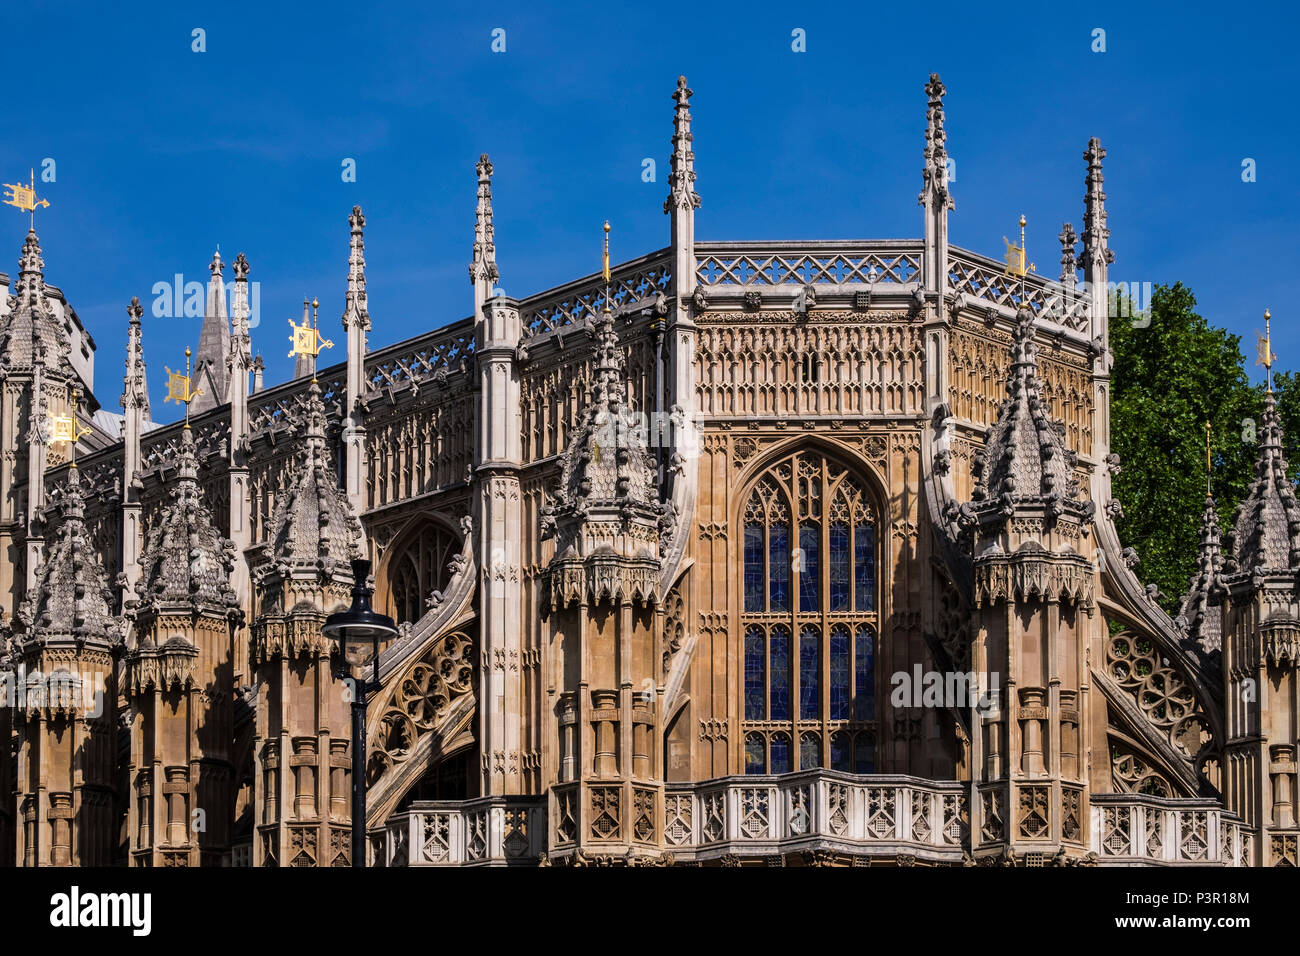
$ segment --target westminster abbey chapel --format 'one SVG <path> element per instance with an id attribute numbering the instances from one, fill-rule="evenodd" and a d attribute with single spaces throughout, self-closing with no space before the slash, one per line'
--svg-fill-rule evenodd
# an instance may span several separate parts
<path id="1" fill-rule="evenodd" d="M 15 866 L 351 866 L 352 748 L 348 699 L 324 618 L 350 604 L 354 557 L 371 561 L 375 608 L 399 625 L 381 651 L 365 734 L 367 866 L 754 865 L 1293 866 L 1300 862 L 1295 804 L 1300 703 L 1300 523 L 1271 392 L 1262 411 L 1256 478 L 1234 527 L 1221 530 L 1207 501 L 1196 576 L 1173 619 L 1137 578 L 1137 554 L 1117 536 L 1109 414 L 1109 244 L 1101 142 L 1086 143 L 1082 223 L 1061 229 L 1059 279 L 990 256 L 949 245 L 950 188 L 943 83 L 927 82 L 919 237 L 874 241 L 698 241 L 692 90 L 675 85 L 665 247 L 519 300 L 499 294 L 490 159 L 479 158 L 469 277 L 472 315 L 392 345 L 367 305 L 363 210 L 351 210 L 340 363 L 327 368 L 300 354 L 294 380 L 265 386 L 250 330 L 248 260 L 213 258 L 187 420 L 163 425 L 150 417 L 141 303 L 127 304 L 123 385 L 95 377 L 95 346 L 63 291 L 47 283 L 38 234 L 28 232 L 0 314 L 0 856 Z"/>

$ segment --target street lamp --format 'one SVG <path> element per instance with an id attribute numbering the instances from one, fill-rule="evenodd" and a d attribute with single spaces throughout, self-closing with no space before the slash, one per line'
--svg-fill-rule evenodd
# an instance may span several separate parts
<path id="1" fill-rule="evenodd" d="M 351 679 L 353 686 L 351 707 L 352 729 L 352 867 L 365 867 L 367 852 L 366 822 L 365 745 L 366 710 L 369 694 L 380 688 L 378 666 L 380 642 L 397 636 L 398 630 L 392 618 L 373 612 L 370 602 L 372 591 L 368 584 L 371 562 L 363 559 L 353 559 L 351 563 L 354 582 L 351 607 L 346 611 L 329 615 L 322 629 L 325 635 L 338 641 L 342 663 L 343 677 Z M 373 666 L 369 680 L 364 674 L 367 662 Z"/>

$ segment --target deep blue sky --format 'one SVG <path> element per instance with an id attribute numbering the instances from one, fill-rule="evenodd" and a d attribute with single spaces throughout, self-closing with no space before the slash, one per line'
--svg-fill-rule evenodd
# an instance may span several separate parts
<path id="1" fill-rule="evenodd" d="M 1264 307 L 1272 308 L 1281 367 L 1300 368 L 1300 286 L 1295 267 L 1300 198 L 1293 58 L 1297 17 L 1292 4 L 1213 5 L 1057 4 L 1038 12 L 1019 4 L 596 4 L 544 10 L 541 4 L 496 3 L 490 11 L 380 2 L 282 5 L 35 3 L 6 15 L 11 38 L 0 64 L 7 96 L 0 178 L 10 183 L 49 156 L 57 162 L 57 181 L 38 188 L 54 205 L 37 216 L 49 281 L 63 289 L 97 341 L 97 395 L 118 411 L 127 301 L 135 294 L 146 303 L 145 345 L 156 418 L 176 418 L 175 406 L 162 406 L 164 364 L 177 368 L 185 344 L 198 345 L 199 319 L 153 319 L 152 286 L 177 274 L 202 282 L 216 243 L 228 262 L 244 250 L 261 287 L 262 326 L 252 332 L 271 385 L 289 376 L 287 319 L 300 315 L 303 295 L 320 297 L 323 332 L 337 339 L 345 285 L 349 211 L 355 202 L 365 207 L 372 347 L 379 347 L 468 315 L 476 158 L 487 150 L 495 163 L 496 233 L 503 288 L 520 297 L 598 269 L 601 221 L 612 220 L 616 261 L 667 245 L 664 214 L 674 82 L 684 72 L 693 89 L 701 239 L 919 237 L 925 79 L 938 70 L 947 86 L 948 144 L 956 165 L 951 241 L 997 257 L 1020 212 L 1029 219 L 1029 256 L 1050 276 L 1059 270 L 1059 225 L 1081 220 L 1087 137 L 1103 138 L 1115 280 L 1189 283 L 1208 319 L 1244 335 L 1250 357 Z M 15 274 L 27 215 L 0 206 L 0 270 Z M 357 159 L 357 183 L 341 182 L 342 158 Z M 491 30 L 506 29 L 506 53 L 491 53 Z M 1091 52 L 1092 29 L 1106 29 L 1107 53 Z M 641 181 L 644 157 L 657 160 L 658 182 Z M 194 27 L 206 29 L 206 53 L 190 51 Z M 790 51 L 794 28 L 806 30 L 807 53 Z M 1245 157 L 1256 160 L 1258 181 L 1241 182 Z"/>

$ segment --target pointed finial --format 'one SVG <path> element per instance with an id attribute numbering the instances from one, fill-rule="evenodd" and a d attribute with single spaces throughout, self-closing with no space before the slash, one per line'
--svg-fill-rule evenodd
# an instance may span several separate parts
<path id="1" fill-rule="evenodd" d="M 354 324 L 364 331 L 371 327 L 367 308 L 364 245 L 364 229 L 366 221 L 361 205 L 354 205 L 349 220 L 350 232 L 347 289 L 345 297 L 345 309 L 342 319 L 342 323 L 346 329 Z"/>
<path id="2" fill-rule="evenodd" d="M 215 276 L 219 276 L 223 274 L 224 270 L 224 265 L 222 261 L 218 245 L 213 257 L 212 261 L 209 266 L 210 271 Z"/>
<path id="3" fill-rule="evenodd" d="M 1062 229 L 1058 236 L 1061 246 L 1061 271 L 1060 282 L 1072 288 L 1076 281 L 1077 258 L 1075 248 L 1077 237 L 1073 225 L 1067 222 L 1062 224 Z"/>
<path id="4" fill-rule="evenodd" d="M 695 179 L 692 124 L 689 102 L 694 92 L 688 87 L 686 76 L 680 75 L 672 97 L 675 103 L 674 120 L 673 151 L 670 160 L 670 193 L 664 204 L 664 214 L 670 214 L 674 209 L 691 210 L 700 208 L 700 198 L 694 187 Z"/>
<path id="5" fill-rule="evenodd" d="M 946 144 L 945 116 L 943 104 L 946 88 L 937 73 L 932 73 L 924 89 L 927 95 L 927 113 L 926 144 L 924 149 L 923 188 L 918 204 L 925 205 L 932 201 L 951 210 L 955 206 L 949 190 L 949 171 Z"/>
<path id="6" fill-rule="evenodd" d="M 1113 263 L 1113 253 L 1108 247 L 1109 230 L 1107 226 L 1107 213 L 1105 207 L 1104 176 L 1102 162 L 1107 152 L 1101 145 L 1099 138 L 1092 137 L 1083 156 L 1088 165 L 1086 176 L 1085 209 L 1083 240 L 1085 263 L 1099 265 Z"/>
<path id="7" fill-rule="evenodd" d="M 120 402 L 124 409 L 137 407 L 141 408 L 147 417 L 149 410 L 148 392 L 145 382 L 145 364 L 143 359 L 141 318 L 143 314 L 143 308 L 138 297 L 133 297 L 128 307 L 128 337 L 124 391 Z"/>
<path id="8" fill-rule="evenodd" d="M 603 277 L 607 285 L 610 281 L 611 276 L 610 269 L 610 262 L 609 247 L 611 226 L 607 219 L 603 225 L 604 238 L 603 259 Z"/>
<path id="9" fill-rule="evenodd" d="M 500 275 L 496 264 L 491 181 L 494 169 L 487 153 L 482 153 L 476 165 L 478 180 L 475 231 L 471 263 L 469 269 L 471 283 L 482 281 L 492 284 L 498 281 Z"/>

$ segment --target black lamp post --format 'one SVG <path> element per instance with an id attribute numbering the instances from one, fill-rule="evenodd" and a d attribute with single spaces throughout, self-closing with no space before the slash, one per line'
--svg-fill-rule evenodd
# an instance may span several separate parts
<path id="1" fill-rule="evenodd" d="M 351 707 L 352 730 L 352 867 L 365 867 L 367 852 L 366 820 L 365 741 L 366 713 L 369 694 L 380 688 L 378 664 L 380 642 L 395 637 L 398 632 L 393 619 L 372 611 L 370 601 L 373 591 L 368 585 L 370 561 L 356 558 L 351 563 L 354 580 L 351 607 L 346 611 L 330 615 L 323 626 L 323 634 L 339 642 L 343 676 L 352 678 L 353 688 Z M 371 677 L 367 678 L 365 672 L 367 663 L 372 665 Z"/>

